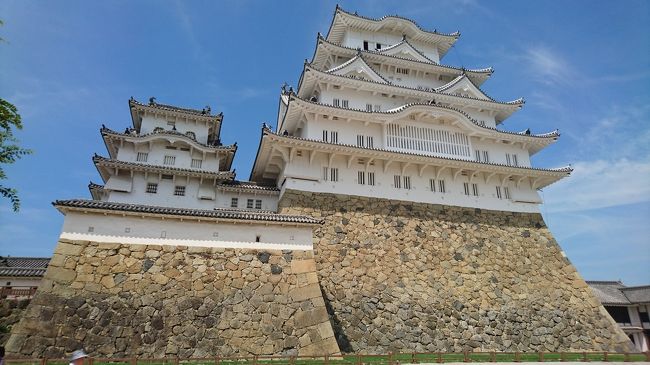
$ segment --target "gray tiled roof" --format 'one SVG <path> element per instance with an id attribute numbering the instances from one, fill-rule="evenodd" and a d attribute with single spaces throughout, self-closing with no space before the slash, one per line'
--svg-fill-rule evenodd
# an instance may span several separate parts
<path id="1" fill-rule="evenodd" d="M 137 107 L 135 106 L 154 108 L 164 110 L 180 112 L 196 115 L 214 118 L 222 119 L 223 114 L 212 115 L 210 112 L 204 109 L 202 110 L 186 108 L 154 102 L 148 104 L 142 103 L 132 98 L 129 102 L 130 107 Z"/>
<path id="2" fill-rule="evenodd" d="M 622 289 L 623 292 L 628 299 L 633 303 L 650 303 L 650 285 L 645 285 L 647 286 L 627 287 Z"/>
<path id="3" fill-rule="evenodd" d="M 621 281 L 587 281 L 587 283 L 598 298 L 602 304 L 612 304 L 625 305 L 650 302 L 650 286 L 626 287 Z"/>
<path id="4" fill-rule="evenodd" d="M 240 220 L 293 223 L 314 224 L 321 224 L 322 221 L 309 216 L 280 214 L 267 211 L 258 211 L 227 209 L 207 210 L 141 205 L 133 204 L 87 200 L 74 199 L 76 200 L 58 200 L 52 203 L 55 207 L 60 207 L 81 208 L 93 210 L 105 210 L 155 214 L 182 216 L 190 216 L 210 218 Z"/>
<path id="5" fill-rule="evenodd" d="M 51 258 L 27 257 L 8 257 L 0 256 L 0 276 L 21 277 L 42 277 L 44 274 Z"/>

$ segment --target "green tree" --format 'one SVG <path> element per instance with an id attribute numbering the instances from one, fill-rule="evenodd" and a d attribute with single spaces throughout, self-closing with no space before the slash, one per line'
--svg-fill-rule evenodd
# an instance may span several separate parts
<path id="1" fill-rule="evenodd" d="M 13 128 L 22 129 L 22 121 L 16 107 L 4 99 L 0 98 L 0 180 L 8 179 L 2 165 L 14 163 L 18 159 L 24 155 L 32 153 L 32 151 L 27 149 L 22 148 L 17 144 L 17 140 L 13 134 Z M 18 197 L 16 189 L 5 186 L 0 183 L 0 196 L 7 198 L 11 201 L 14 211 L 18 211 L 20 207 L 20 201 Z M 0 42 L 5 41 L 0 36 Z M 4 23 L 0 20 L 0 27 Z"/>
<path id="2" fill-rule="evenodd" d="M 16 107 L 4 99 L 0 98 L 0 180 L 5 180 L 7 177 L 4 170 L 3 165 L 13 163 L 22 156 L 31 153 L 32 151 L 21 147 L 17 144 L 17 140 L 13 134 L 13 129 L 22 129 L 22 121 Z M 7 198 L 11 201 L 14 211 L 18 211 L 20 207 L 20 201 L 18 197 L 16 189 L 0 184 L 0 196 Z"/>

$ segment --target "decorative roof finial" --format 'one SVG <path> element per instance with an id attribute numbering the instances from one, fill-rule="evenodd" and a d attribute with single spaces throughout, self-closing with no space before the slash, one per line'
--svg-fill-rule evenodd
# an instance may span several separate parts
<path id="1" fill-rule="evenodd" d="M 281 90 L 282 94 L 286 94 L 287 92 L 287 88 L 288 86 L 287 82 L 284 82 L 281 87 Z"/>
<path id="2" fill-rule="evenodd" d="M 132 95 L 129 100 L 130 101 L 135 101 L 134 97 Z"/>
<path id="3" fill-rule="evenodd" d="M 357 56 L 361 56 L 362 52 L 362 51 L 360 47 L 357 47 Z"/>
<path id="4" fill-rule="evenodd" d="M 406 34 L 403 34 L 402 37 L 402 41 L 406 41 Z"/>
<path id="5" fill-rule="evenodd" d="M 154 105 L 156 104 L 155 100 L 157 99 L 154 97 L 150 97 L 149 100 L 149 105 Z"/>

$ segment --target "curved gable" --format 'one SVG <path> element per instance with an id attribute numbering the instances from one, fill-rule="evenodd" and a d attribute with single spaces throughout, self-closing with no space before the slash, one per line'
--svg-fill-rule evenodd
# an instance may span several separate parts
<path id="1" fill-rule="evenodd" d="M 341 76 L 367 80 L 387 84 L 390 83 L 385 79 L 366 63 L 361 56 L 357 56 L 342 64 L 327 71 L 329 73 Z"/>
<path id="2" fill-rule="evenodd" d="M 492 101 L 494 100 L 486 94 L 480 89 L 468 78 L 466 74 L 464 74 L 459 76 L 447 84 L 435 89 L 435 91 L 447 94 L 464 96 L 478 99 Z"/>
<path id="3" fill-rule="evenodd" d="M 376 51 L 378 53 L 417 61 L 422 62 L 431 63 L 435 63 L 421 53 L 406 41 L 405 40 L 401 42 L 389 47 Z"/>

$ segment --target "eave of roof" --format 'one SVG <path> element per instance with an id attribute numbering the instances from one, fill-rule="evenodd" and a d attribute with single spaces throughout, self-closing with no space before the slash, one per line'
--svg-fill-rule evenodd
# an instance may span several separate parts
<path id="1" fill-rule="evenodd" d="M 492 75 L 494 71 L 492 67 L 480 69 L 467 69 L 460 67 L 456 67 L 433 62 L 424 62 L 412 59 L 404 58 L 398 56 L 383 54 L 377 51 L 356 49 L 331 42 L 318 33 L 317 39 L 317 43 L 311 63 L 314 63 L 319 49 L 325 49 L 325 46 L 320 45 L 328 45 L 338 49 L 343 52 L 348 56 L 352 57 L 359 51 L 368 56 L 369 57 L 377 57 L 386 59 L 411 63 L 413 66 L 422 68 L 423 66 L 429 69 L 434 68 L 442 74 L 460 75 L 463 72 L 467 73 L 470 78 L 475 78 L 474 82 L 480 85 L 484 81 L 488 79 Z"/>
<path id="2" fill-rule="evenodd" d="M 93 157 L 93 161 L 98 169 L 98 171 L 100 166 L 122 168 L 137 171 L 149 171 L 155 173 L 168 174 L 172 174 L 184 176 L 199 177 L 204 177 L 225 180 L 234 179 L 235 175 L 233 171 L 222 171 L 218 172 L 203 170 L 180 168 L 154 165 L 123 161 L 104 157 L 103 156 L 95 155 Z M 106 180 L 100 169 L 100 174 L 105 181 Z"/>
<path id="3" fill-rule="evenodd" d="M 543 188 L 562 178 L 570 175 L 573 169 L 569 166 L 553 169 L 547 169 L 531 167 L 515 166 L 493 163 L 478 162 L 471 160 L 440 156 L 434 156 L 410 152 L 405 152 L 376 148 L 358 147 L 360 146 L 345 144 L 335 144 L 318 140 L 309 139 L 293 136 L 285 136 L 278 134 L 267 128 L 263 128 L 257 155 L 253 167 L 251 174 L 252 180 L 256 170 L 265 136 L 271 137 L 277 141 L 284 141 L 290 144 L 307 144 L 327 150 L 331 150 L 335 149 L 353 151 L 361 155 L 366 155 L 371 158 L 375 154 L 380 153 L 388 155 L 393 155 L 398 158 L 403 157 L 410 159 L 422 159 L 425 164 L 427 159 L 431 163 L 437 162 L 443 164 L 463 164 L 469 167 L 455 166 L 447 166 L 452 168 L 485 170 L 497 173 L 517 175 L 528 177 L 549 178 L 547 177 L 557 178 L 557 180 L 551 181 L 546 184 L 541 184 L 536 188 Z"/>
<path id="4" fill-rule="evenodd" d="M 267 186 L 259 185 L 253 182 L 232 181 L 216 185 L 217 189 L 229 191 L 240 191 L 258 193 L 262 193 L 274 195 L 278 195 L 281 190 L 274 186 Z"/>
<path id="5" fill-rule="evenodd" d="M 221 127 L 223 120 L 223 112 L 216 115 L 207 114 L 200 110 L 178 107 L 164 104 L 154 103 L 145 104 L 139 102 L 132 97 L 129 100 L 129 107 L 134 127 L 139 131 L 140 127 L 136 111 L 147 112 L 155 114 L 162 113 L 177 117 L 188 118 L 204 121 L 208 123 L 214 123 L 216 127 L 214 134 L 215 138 L 220 138 Z"/>
<path id="6" fill-rule="evenodd" d="M 143 108 L 144 110 L 149 109 L 157 109 L 167 111 L 177 112 L 185 114 L 188 114 L 207 119 L 212 119 L 216 121 L 221 121 L 223 118 L 223 114 L 221 113 L 213 115 L 203 110 L 194 109 L 186 108 L 164 104 L 158 103 L 157 102 L 146 104 L 140 102 L 132 98 L 129 101 L 129 106 L 133 108 Z"/>
<path id="7" fill-rule="evenodd" d="M 155 136 L 171 136 L 178 137 L 187 141 L 188 143 L 193 144 L 201 148 L 206 148 L 212 150 L 228 151 L 234 153 L 237 149 L 237 144 L 229 145 L 210 145 L 199 142 L 185 134 L 175 131 L 167 130 L 157 131 L 153 131 L 149 133 L 133 135 L 112 130 L 106 127 L 102 127 L 100 130 L 102 136 L 108 136 L 117 137 L 121 139 L 143 139 Z"/>
<path id="8" fill-rule="evenodd" d="M 516 111 L 520 109 L 525 102 L 522 98 L 507 102 L 495 101 L 456 95 L 433 91 L 427 91 L 395 84 L 385 84 L 333 74 L 317 69 L 306 63 L 299 82 L 297 94 L 300 94 L 301 89 L 305 79 L 305 75 L 309 73 L 316 75 L 321 75 L 325 77 L 331 77 L 355 83 L 365 83 L 371 86 L 387 88 L 393 88 L 399 90 L 403 90 L 420 94 L 423 99 L 430 95 L 432 98 L 438 97 L 461 101 L 461 103 L 467 104 L 469 102 L 481 103 L 483 108 L 491 108 L 504 111 L 506 115 L 499 121 L 496 122 L 499 123 Z"/>
<path id="9" fill-rule="evenodd" d="M 208 210 L 180 208 L 142 205 L 123 203 L 107 202 L 73 199 L 75 200 L 58 200 L 52 203 L 52 204 L 63 213 L 70 210 L 130 213 L 134 215 L 175 216 L 180 217 L 194 217 L 198 219 L 208 219 L 232 221 L 267 222 L 282 224 L 309 225 L 315 225 L 322 224 L 322 220 L 316 219 L 312 217 L 301 215 L 289 215 L 267 212 L 222 209 Z"/>
<path id="10" fill-rule="evenodd" d="M 390 20 L 397 20 L 398 22 L 402 22 L 414 32 L 414 35 L 424 38 L 428 38 L 430 43 L 435 44 L 439 51 L 440 57 L 444 55 L 460 36 L 460 32 L 446 33 L 441 33 L 436 30 L 427 30 L 421 27 L 414 21 L 410 19 L 396 15 L 387 15 L 380 18 L 372 18 L 359 15 L 355 13 L 351 13 L 344 10 L 337 4 L 326 38 L 329 39 L 333 34 L 333 30 L 336 25 L 337 18 L 348 17 L 355 19 L 372 23 L 380 26 Z"/>
<path id="11" fill-rule="evenodd" d="M 369 68 L 375 75 L 377 77 L 387 84 L 391 83 L 385 78 L 376 70 L 362 57 L 360 51 L 357 55 L 348 61 L 325 72 L 334 74 L 333 73 L 343 69 L 348 66 L 356 62 L 361 62 L 365 66 Z"/>
<path id="12" fill-rule="evenodd" d="M 47 269 L 45 268 L 35 268 L 13 267 L 0 267 L 0 277 L 30 277 L 28 278 L 37 277 L 43 277 Z"/>
<path id="13" fill-rule="evenodd" d="M 104 185 L 94 183 L 91 181 L 88 185 L 89 192 L 90 192 L 93 199 L 94 200 L 99 200 L 104 189 Z"/>
<path id="14" fill-rule="evenodd" d="M 442 105 L 421 103 L 410 103 L 391 110 L 383 111 L 369 111 L 360 109 L 337 107 L 332 105 L 314 102 L 302 98 L 292 93 L 289 97 L 289 104 L 295 100 L 301 103 L 305 103 L 338 111 L 351 112 L 360 115 L 393 115 L 405 112 L 412 108 L 420 107 L 445 109 L 454 112 L 462 114 L 462 116 L 471 122 L 477 127 L 491 133 L 496 133 L 525 139 L 534 142 L 546 141 L 550 144 L 560 136 L 558 129 L 553 131 L 541 134 L 527 134 L 524 132 L 514 132 L 501 130 L 481 125 L 478 121 L 465 112 L 459 109 Z M 284 126 L 284 119 L 282 124 Z"/>

